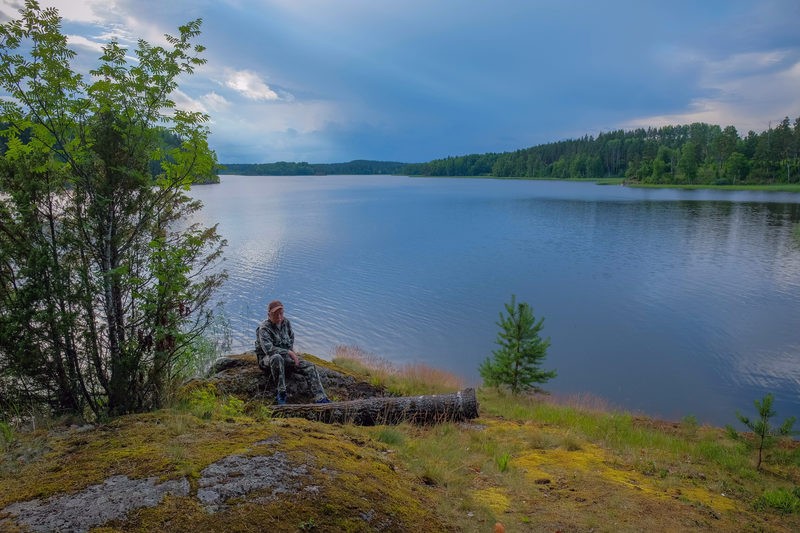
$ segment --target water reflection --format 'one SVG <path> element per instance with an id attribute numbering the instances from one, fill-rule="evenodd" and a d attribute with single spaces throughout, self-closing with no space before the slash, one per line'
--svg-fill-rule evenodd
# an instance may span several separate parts
<path id="1" fill-rule="evenodd" d="M 755 398 L 774 391 L 781 415 L 800 414 L 797 379 L 800 366 L 800 250 L 791 236 L 792 225 L 800 220 L 800 197 L 788 194 L 634 189 L 577 183 L 383 177 L 313 177 L 267 178 L 224 176 L 221 185 L 194 188 L 192 194 L 205 202 L 205 221 L 219 222 L 221 234 L 230 241 L 226 254 L 230 278 L 220 295 L 234 331 L 235 350 L 251 349 L 253 332 L 269 299 L 282 298 L 296 328 L 299 348 L 327 358 L 336 344 L 353 344 L 397 362 L 422 361 L 453 371 L 476 383 L 478 364 L 493 351 L 498 313 L 513 292 L 545 319 L 545 333 L 553 340 L 547 363 L 560 372 L 548 388 L 563 393 L 592 392 L 624 407 L 676 419 L 692 413 L 702 421 L 730 423 L 736 410 L 748 410 Z"/>

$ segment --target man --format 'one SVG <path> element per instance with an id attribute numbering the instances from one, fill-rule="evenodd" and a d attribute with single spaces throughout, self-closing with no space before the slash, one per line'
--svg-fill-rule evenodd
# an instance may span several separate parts
<path id="1" fill-rule="evenodd" d="M 283 406 L 286 402 L 286 387 L 285 378 L 287 367 L 292 371 L 302 374 L 307 380 L 316 403 L 329 403 L 316 368 L 312 363 L 302 359 L 293 351 L 294 335 L 289 320 L 285 318 L 283 305 L 280 301 L 276 300 L 269 303 L 267 310 L 267 318 L 257 327 L 256 344 L 256 352 L 260 368 L 264 371 L 269 370 L 278 387 L 277 404 Z"/>

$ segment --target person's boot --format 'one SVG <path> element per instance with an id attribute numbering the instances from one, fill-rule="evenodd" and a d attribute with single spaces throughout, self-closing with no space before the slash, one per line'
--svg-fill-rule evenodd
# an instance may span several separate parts
<path id="1" fill-rule="evenodd" d="M 286 393 L 284 392 L 278 392 L 276 399 L 277 406 L 278 405 L 285 405 L 286 403 Z"/>

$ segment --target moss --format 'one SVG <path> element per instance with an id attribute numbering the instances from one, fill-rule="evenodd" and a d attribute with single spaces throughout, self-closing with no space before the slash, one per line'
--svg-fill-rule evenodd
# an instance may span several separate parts
<path id="1" fill-rule="evenodd" d="M 251 423 L 232 424 L 224 421 L 206 421 L 184 413 L 168 411 L 160 411 L 156 413 L 123 417 L 93 430 L 50 439 L 50 452 L 23 466 L 14 474 L 0 477 L 4 489 L 0 495 L 0 509 L 12 502 L 47 497 L 56 493 L 77 491 L 101 482 L 112 475 L 126 475 L 133 478 L 156 476 L 162 480 L 178 478 L 189 471 L 194 472 L 223 457 L 248 449 L 251 444 L 270 435 L 269 428 Z"/>
<path id="2" fill-rule="evenodd" d="M 478 501 L 482 502 L 491 509 L 492 512 L 496 515 L 501 515 L 510 509 L 510 500 L 505 490 L 499 487 L 491 487 L 477 490 L 474 494 Z"/>
<path id="3" fill-rule="evenodd" d="M 208 465 L 230 455 L 268 455 L 279 451 L 287 453 L 293 464 L 306 465 L 310 476 L 304 481 L 306 489 L 294 494 L 271 494 L 266 491 L 255 491 L 243 498 L 232 500 L 219 512 L 208 512 L 195 497 L 169 497 L 158 507 L 138 510 L 125 519 L 115 521 L 93 531 L 250 531 L 306 529 L 313 527 L 315 531 L 415 530 L 430 528 L 447 532 L 447 526 L 433 514 L 433 491 L 392 461 L 386 446 L 341 426 L 331 426 L 295 419 L 259 421 L 243 416 L 234 417 L 233 422 L 205 419 L 184 411 L 165 411 L 149 414 L 123 417 L 94 430 L 51 439 L 52 451 L 20 469 L 17 476 L 1 476 L 0 509 L 13 502 L 78 491 L 120 473 L 135 478 L 157 476 L 160 480 L 188 477 L 195 495 L 200 472 Z"/>
<path id="4" fill-rule="evenodd" d="M 433 525 L 435 530 L 447 530 L 446 526 L 430 513 L 432 493 L 408 474 L 402 472 L 386 457 L 385 449 L 380 443 L 361 440 L 343 433 L 342 427 L 323 425 L 302 420 L 275 420 L 268 424 L 274 433 L 271 440 L 251 447 L 250 454 L 272 453 L 279 451 L 288 453 L 293 463 L 308 465 L 311 479 L 306 481 L 307 489 L 297 494 L 285 495 L 254 492 L 237 501 L 229 502 L 230 507 L 217 513 L 207 513 L 196 501 L 189 498 L 171 498 L 155 509 L 143 510 L 119 526 L 119 530 L 147 530 L 168 529 L 173 531 L 212 530 L 239 531 L 290 530 L 313 526 L 314 531 L 363 531 L 375 529 L 414 530 Z"/>
<path id="5" fill-rule="evenodd" d="M 503 399 L 486 411 L 497 413 L 468 424 L 444 424 L 427 427 L 408 425 L 368 428 L 321 424 L 299 419 L 270 419 L 268 407 L 255 401 L 244 403 L 221 396 L 201 383 L 188 389 L 181 408 L 123 417 L 87 432 L 17 434 L 12 452 L 31 446 L 38 449 L 22 462 L 0 471 L 0 510 L 11 502 L 80 490 L 118 473 L 137 478 L 156 476 L 160 481 L 186 477 L 192 486 L 189 497 L 168 497 L 156 508 L 142 509 L 93 531 L 398 531 L 489 531 L 498 518 L 509 530 L 690 530 L 695 529 L 792 531 L 800 526 L 798 514 L 780 515 L 770 506 L 752 507 L 760 495 L 791 485 L 797 478 L 796 461 L 781 462 L 782 475 L 738 476 L 714 457 L 738 457 L 736 448 L 714 454 L 691 452 L 706 440 L 723 447 L 710 429 L 699 428 L 687 437 L 677 425 L 664 426 L 670 438 L 664 439 L 659 424 L 631 423 L 631 417 L 599 414 L 591 429 L 592 413 Z M 263 489 L 229 501 L 215 512 L 205 508 L 196 497 L 201 472 L 207 466 L 233 454 L 244 456 L 266 456 L 278 452 L 285 454 L 291 464 L 303 467 L 302 488 L 290 494 Z M 496 457 L 509 457 L 508 469 L 497 468 Z M 786 457 L 796 457 L 797 447 L 786 447 Z M 514 419 L 502 418 L 502 404 Z"/>
<path id="6" fill-rule="evenodd" d="M 614 465 L 603 449 L 595 445 L 586 443 L 580 450 L 571 451 L 560 449 L 533 452 L 522 457 L 516 462 L 526 470 L 533 481 L 544 479 L 556 472 L 572 469 L 579 469 L 585 473 L 599 476 L 617 485 L 619 490 L 624 488 L 652 496 L 666 498 L 674 498 L 676 494 L 688 501 L 699 503 L 720 512 L 731 511 L 738 508 L 733 500 L 712 492 L 708 488 L 699 486 L 683 487 L 677 492 L 668 490 L 667 485 L 659 483 L 657 478 L 620 465 Z"/>

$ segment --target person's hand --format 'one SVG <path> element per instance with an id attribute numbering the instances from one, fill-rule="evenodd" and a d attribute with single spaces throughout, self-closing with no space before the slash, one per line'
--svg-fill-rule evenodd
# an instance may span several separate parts
<path id="1" fill-rule="evenodd" d="M 292 357 L 293 361 L 296 366 L 299 366 L 299 359 L 295 352 L 291 351 L 288 351 L 288 354 Z"/>

